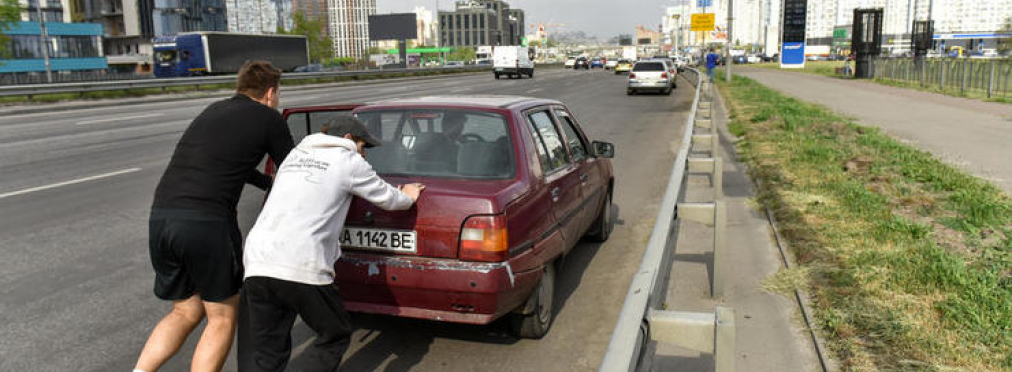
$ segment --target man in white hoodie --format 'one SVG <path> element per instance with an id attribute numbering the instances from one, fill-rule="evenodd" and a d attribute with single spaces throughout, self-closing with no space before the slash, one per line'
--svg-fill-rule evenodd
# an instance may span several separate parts
<path id="1" fill-rule="evenodd" d="M 358 118 L 340 117 L 329 123 L 327 132 L 307 136 L 289 154 L 280 166 L 270 194 L 254 226 L 248 234 L 244 254 L 245 278 L 240 310 L 238 345 L 239 371 L 283 371 L 288 363 L 291 347 L 291 329 L 297 314 L 319 336 L 306 354 L 308 371 L 336 371 L 350 340 L 352 325 L 334 282 L 334 263 L 341 256 L 339 238 L 353 196 L 358 196 L 386 210 L 404 210 L 412 207 L 424 187 L 420 184 L 408 184 L 399 189 L 381 180 L 364 157 L 364 148 L 381 145 Z"/>

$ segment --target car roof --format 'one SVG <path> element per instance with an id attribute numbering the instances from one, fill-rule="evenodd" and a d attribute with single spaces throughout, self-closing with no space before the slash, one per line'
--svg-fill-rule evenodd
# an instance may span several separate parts
<path id="1" fill-rule="evenodd" d="M 509 109 L 519 107 L 533 106 L 547 104 L 554 104 L 561 105 L 562 103 L 558 101 L 533 97 L 505 95 L 440 95 L 436 96 L 428 96 L 413 98 L 402 98 L 371 102 L 367 105 L 371 107 L 380 106 L 468 106 L 478 108 Z"/>

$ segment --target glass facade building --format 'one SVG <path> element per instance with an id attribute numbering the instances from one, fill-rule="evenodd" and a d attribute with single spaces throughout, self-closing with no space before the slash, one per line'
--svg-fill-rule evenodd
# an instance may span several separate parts
<path id="1" fill-rule="evenodd" d="M 103 70 L 108 67 L 102 48 L 102 26 L 97 24 L 52 22 L 46 22 L 47 38 L 43 38 L 40 22 L 17 22 L 5 34 L 11 38 L 10 51 L 11 59 L 0 60 L 0 73 L 22 73 L 45 72 L 44 49 L 49 53 L 51 70 L 55 72 L 64 71 Z"/>

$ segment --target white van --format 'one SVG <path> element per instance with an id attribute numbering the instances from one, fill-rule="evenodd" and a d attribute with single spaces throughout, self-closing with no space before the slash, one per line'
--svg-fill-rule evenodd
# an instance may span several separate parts
<path id="1" fill-rule="evenodd" d="M 493 50 L 494 74 L 495 78 L 499 79 L 501 75 L 520 78 L 523 74 L 533 78 L 534 72 L 534 63 L 531 56 L 531 52 L 529 48 L 521 46 L 496 46 Z"/>

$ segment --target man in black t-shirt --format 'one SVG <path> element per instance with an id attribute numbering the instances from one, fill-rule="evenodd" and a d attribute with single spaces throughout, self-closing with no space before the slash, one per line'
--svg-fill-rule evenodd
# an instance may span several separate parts
<path id="1" fill-rule="evenodd" d="M 149 251 L 155 275 L 154 293 L 160 299 L 173 301 L 173 308 L 153 330 L 135 366 L 135 371 L 154 372 L 177 352 L 189 334 L 207 316 L 208 322 L 193 355 L 191 371 L 219 371 L 232 344 L 236 322 L 238 294 L 242 281 L 242 240 L 236 217 L 236 207 L 243 187 L 247 183 L 266 190 L 272 179 L 255 169 L 267 154 L 277 165 L 281 163 L 293 147 L 293 139 L 278 110 L 281 71 L 264 61 L 249 61 L 241 68 L 237 80 L 237 94 L 231 98 L 213 103 L 197 116 L 183 134 L 156 189 L 149 222 Z"/>

